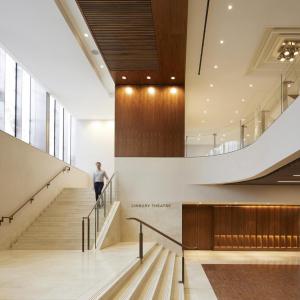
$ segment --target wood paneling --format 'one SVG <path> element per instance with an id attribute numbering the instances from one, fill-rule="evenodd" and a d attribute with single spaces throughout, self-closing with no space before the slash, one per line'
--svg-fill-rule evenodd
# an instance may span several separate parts
<path id="1" fill-rule="evenodd" d="M 149 94 L 149 88 L 144 86 L 130 86 L 130 93 L 128 93 L 128 87 L 122 86 L 116 87 L 116 95 L 115 118 L 116 122 L 115 133 L 115 157 L 184 157 L 184 89 L 181 87 L 176 87 L 176 94 L 170 93 L 174 87 L 158 86 L 154 86 L 154 94 Z"/>
<path id="2" fill-rule="evenodd" d="M 278 206 L 228 205 L 216 205 L 212 206 L 192 205 L 183 205 L 183 240 L 188 245 L 195 246 L 199 249 L 204 250 L 209 245 L 216 250 L 300 250 L 300 206 L 294 206 L 282 205 Z M 210 238 L 213 232 L 213 240 Z M 213 219 L 211 216 L 213 210 Z M 203 212 L 200 215 L 199 211 Z"/>
<path id="3" fill-rule="evenodd" d="M 300 181 L 299 179 L 300 177 L 294 176 L 292 175 L 300 175 L 300 159 L 297 159 L 265 176 L 252 180 L 240 182 L 234 184 L 245 185 L 300 185 Z M 280 183 L 277 181 L 296 181 L 294 182 L 280 182 Z"/>
<path id="4" fill-rule="evenodd" d="M 117 85 L 122 84 L 170 84 L 183 85 L 185 77 L 185 67 L 187 24 L 187 16 L 188 0 L 92 0 L 76 0 L 97 45 Z M 126 82 L 122 78 L 123 74 L 127 77 Z M 151 81 L 146 78 L 147 74 L 151 76 Z M 175 80 L 170 79 L 171 76 L 176 76 Z"/>
<path id="5" fill-rule="evenodd" d="M 213 219 L 213 208 L 210 206 L 188 205 L 183 205 L 183 209 L 182 212 L 183 216 L 182 223 L 182 227 L 183 245 L 191 247 L 195 247 L 202 250 L 211 250 L 213 247 L 213 235 L 212 231 Z"/>

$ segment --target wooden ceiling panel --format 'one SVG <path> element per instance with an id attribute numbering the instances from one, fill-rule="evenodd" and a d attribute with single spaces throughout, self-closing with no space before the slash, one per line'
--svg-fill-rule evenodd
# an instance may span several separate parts
<path id="1" fill-rule="evenodd" d="M 110 71 L 114 71 L 125 70 L 129 71 L 136 70 L 157 70 L 159 67 L 159 63 L 156 45 L 155 31 L 152 13 L 151 0 L 86 0 L 76 0 L 87 23 L 95 41 L 105 60 Z"/>
<path id="2" fill-rule="evenodd" d="M 187 32 L 187 16 L 188 0 L 76 0 L 97 45 L 111 73 L 116 85 L 125 84 L 156 84 L 161 85 L 165 84 L 184 85 L 185 77 L 186 38 Z M 126 80 L 122 79 L 122 76 L 126 76 Z M 146 78 L 151 75 L 151 79 Z M 175 76 L 175 80 L 170 78 Z"/>

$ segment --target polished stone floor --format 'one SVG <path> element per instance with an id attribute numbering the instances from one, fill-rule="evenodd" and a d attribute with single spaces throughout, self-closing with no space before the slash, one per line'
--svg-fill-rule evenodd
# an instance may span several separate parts
<path id="1" fill-rule="evenodd" d="M 75 250 L 53 250 L 49 251 L 43 250 L 14 250 L 0 251 L 0 300 L 74 300 L 93 292 L 99 289 L 109 282 L 123 269 L 138 256 L 138 243 L 121 243 L 111 247 L 107 248 L 101 251 L 83 253 Z M 145 243 L 145 251 L 150 248 L 153 243 Z"/>
<path id="2" fill-rule="evenodd" d="M 299 278 L 298 275 L 297 266 L 300 265 L 300 252 L 289 252 L 252 251 L 185 251 L 186 262 L 185 295 L 187 300 L 200 300 L 198 299 L 213 300 L 219 299 L 223 300 L 232 299 L 228 298 L 221 298 L 215 282 L 213 282 L 211 275 L 207 276 L 202 265 L 211 265 L 212 268 L 215 265 L 236 265 L 241 267 L 240 270 L 244 270 L 243 265 L 254 265 L 254 271 L 257 265 L 276 266 L 282 266 L 282 270 L 289 267 L 287 265 L 295 266 L 291 274 L 290 270 L 288 277 L 292 280 Z M 231 288 L 230 282 L 223 283 L 222 288 L 227 289 Z M 279 278 L 284 275 L 284 272 L 277 276 Z M 244 287 L 241 292 L 248 290 Z M 244 298 L 240 296 L 239 300 L 244 300 Z M 255 300 L 260 298 L 251 298 Z M 292 297 L 288 300 L 294 300 Z M 259 280 L 264 284 L 263 283 L 263 279 Z M 219 275 L 222 279 L 222 274 Z"/>

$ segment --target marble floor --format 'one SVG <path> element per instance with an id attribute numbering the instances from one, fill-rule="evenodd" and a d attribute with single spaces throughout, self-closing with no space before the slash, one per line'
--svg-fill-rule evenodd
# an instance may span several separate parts
<path id="1" fill-rule="evenodd" d="M 74 300 L 93 292 L 99 289 L 109 282 L 138 256 L 138 243 L 120 243 L 100 251 L 94 251 L 82 253 L 81 251 L 71 250 L 14 250 L 0 251 L 0 300 Z M 145 253 L 154 243 L 145 243 Z"/>
<path id="2" fill-rule="evenodd" d="M 185 295 L 187 300 L 197 300 L 201 299 L 210 300 L 216 300 L 217 298 L 208 278 L 207 277 L 203 269 L 202 264 L 210 265 L 208 264 L 216 265 L 214 264 L 227 265 L 247 264 L 256 265 L 300 265 L 300 252 L 288 252 L 284 251 L 280 252 L 262 251 L 185 251 L 186 270 L 185 285 Z"/>

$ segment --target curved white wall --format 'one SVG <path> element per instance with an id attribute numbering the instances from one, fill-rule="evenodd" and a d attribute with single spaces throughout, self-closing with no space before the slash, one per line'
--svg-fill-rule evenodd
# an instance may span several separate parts
<path id="1" fill-rule="evenodd" d="M 217 156 L 189 158 L 185 158 L 185 163 L 187 182 L 191 184 L 217 184 L 230 183 L 252 179 L 263 176 L 284 165 L 299 157 L 300 153 L 300 96 L 296 101 L 287 109 L 255 143 L 241 150 L 230 153 Z"/>

